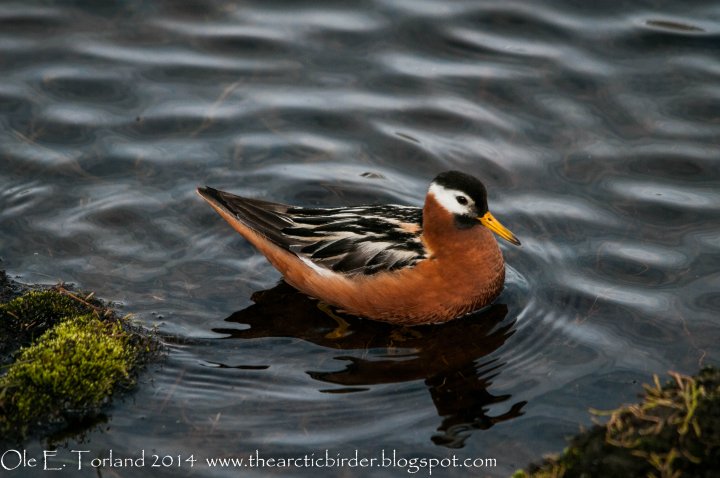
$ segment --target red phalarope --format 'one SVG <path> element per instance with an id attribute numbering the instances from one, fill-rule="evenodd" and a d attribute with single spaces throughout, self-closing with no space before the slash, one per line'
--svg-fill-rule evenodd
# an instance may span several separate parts
<path id="1" fill-rule="evenodd" d="M 503 256 L 491 231 L 515 245 L 521 242 L 488 211 L 486 188 L 478 179 L 458 171 L 448 171 L 438 175 L 430 185 L 423 208 L 397 205 L 378 205 L 325 208 L 298 207 L 242 197 L 207 187 L 198 189 L 198 193 L 235 229 L 261 252 L 292 287 L 351 314 L 397 324 L 411 325 L 444 322 L 483 307 L 495 299 L 503 287 L 505 272 Z"/>

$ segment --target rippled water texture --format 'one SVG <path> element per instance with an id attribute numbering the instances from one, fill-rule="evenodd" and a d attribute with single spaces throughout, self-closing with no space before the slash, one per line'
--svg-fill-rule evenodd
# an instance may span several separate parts
<path id="1" fill-rule="evenodd" d="M 587 408 L 608 409 L 635 398 L 641 381 L 670 369 L 689 373 L 720 358 L 720 220 L 720 5 L 711 1 L 580 2 L 381 0 L 366 2 L 129 1 L 0 3 L 0 250 L 3 268 L 29 282 L 67 281 L 124 304 L 124 311 L 170 338 L 167 362 L 146 374 L 136 394 L 110 407 L 108 423 L 61 447 L 131 455 L 137 450 L 195 457 L 238 456 L 258 450 L 271 457 L 324 452 L 373 455 L 392 450 L 405 457 L 493 457 L 498 468 L 478 470 L 480 476 L 504 476 L 544 453 L 563 449 L 564 437 L 591 423 Z M 446 326 L 404 329 L 349 318 L 350 334 L 337 338 L 336 323 L 305 297 L 278 283 L 279 274 L 194 194 L 195 186 L 206 184 L 246 195 L 307 206 L 395 202 L 420 205 L 430 178 L 451 167 L 475 174 L 488 184 L 492 212 L 524 242 L 521 248 L 502 245 L 509 265 L 506 289 L 494 307 Z M 237 476 L 199 466 L 192 476 Z M 186 476 L 191 470 L 154 470 L 153 476 Z M 288 475 L 312 476 L 316 470 L 294 469 Z M 245 470 L 248 476 L 264 476 L 268 470 Z M 448 469 L 446 475 L 462 476 L 469 470 Z M 374 476 L 389 476 L 398 470 L 375 470 Z M 347 476 L 361 476 L 364 470 L 346 469 Z M 35 469 L 22 476 L 46 476 Z"/>

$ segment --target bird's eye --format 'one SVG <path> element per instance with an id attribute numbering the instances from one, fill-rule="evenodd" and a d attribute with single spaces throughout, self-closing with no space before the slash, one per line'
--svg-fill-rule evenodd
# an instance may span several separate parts
<path id="1" fill-rule="evenodd" d="M 463 196 L 456 196 L 456 200 L 459 204 L 463 205 L 467 205 L 468 204 L 468 200 L 467 197 Z"/>

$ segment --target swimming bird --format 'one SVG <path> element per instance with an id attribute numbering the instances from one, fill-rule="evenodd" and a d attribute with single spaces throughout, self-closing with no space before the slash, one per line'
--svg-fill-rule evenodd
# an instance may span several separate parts
<path id="1" fill-rule="evenodd" d="M 423 208 L 400 205 L 374 205 L 322 208 L 299 207 L 243 197 L 208 187 L 198 188 L 198 192 L 229 224 L 262 253 L 283 276 L 285 281 L 302 292 L 353 315 L 397 324 L 412 325 L 445 322 L 488 305 L 498 296 L 504 284 L 505 272 L 504 260 L 493 232 L 513 244 L 520 245 L 520 241 L 488 211 L 486 187 L 477 178 L 458 171 L 448 171 L 440 174 L 430 183 Z"/>

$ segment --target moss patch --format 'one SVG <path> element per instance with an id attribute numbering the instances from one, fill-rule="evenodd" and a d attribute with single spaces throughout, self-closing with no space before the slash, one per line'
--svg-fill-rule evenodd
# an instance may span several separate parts
<path id="1" fill-rule="evenodd" d="M 0 305 L 0 363 L 8 363 L 11 353 L 22 346 L 27 346 L 37 337 L 41 335 L 50 328 L 66 318 L 94 312 L 101 307 L 100 303 L 91 299 L 81 300 L 75 295 L 60 293 L 59 290 L 53 290 L 31 291 L 6 303 Z"/>
<path id="2" fill-rule="evenodd" d="M 673 478 L 685 477 L 714 477 L 720 468 L 720 370 L 716 368 L 705 368 L 695 377 L 670 372 L 672 380 L 662 386 L 657 375 L 652 385 L 644 385 L 644 395 L 641 403 L 623 407 L 606 413 L 595 411 L 595 415 L 609 415 L 609 421 L 604 427 L 598 426 L 573 438 L 569 446 L 560 456 L 546 459 L 540 466 L 531 466 L 529 471 L 517 471 L 512 478 L 636 477 Z"/>
<path id="3" fill-rule="evenodd" d="M 157 351 L 157 344 L 149 335 L 132 326 L 92 297 L 74 293 L 62 287 L 46 290 L 29 292 L 0 306 L 0 328 L 3 339 L 2 351 L 6 360 L 13 363 L 2 368 L 0 380 L 0 441 L 19 441 L 31 434 L 54 432 L 77 423 L 85 423 L 96 417 L 115 391 L 132 386 L 139 367 Z"/>

